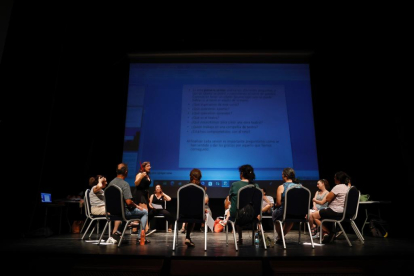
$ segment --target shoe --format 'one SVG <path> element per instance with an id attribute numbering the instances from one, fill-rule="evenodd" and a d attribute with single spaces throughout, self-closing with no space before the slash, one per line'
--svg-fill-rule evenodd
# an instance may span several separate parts
<path id="1" fill-rule="evenodd" d="M 315 239 L 319 238 L 319 232 L 318 232 L 314 235 L 312 235 L 312 238 Z"/>
<path id="2" fill-rule="evenodd" d="M 122 233 L 118 231 L 112 234 L 112 238 L 116 240 L 118 244 L 119 240 L 120 241 Z"/>
<path id="3" fill-rule="evenodd" d="M 112 237 L 109 237 L 107 241 L 105 242 L 108 243 L 112 244 L 116 244 L 119 242 L 117 240 Z"/>
<path id="4" fill-rule="evenodd" d="M 192 239 L 187 239 L 186 238 L 185 243 L 188 247 L 193 247 L 196 245 L 190 240 Z"/>
<path id="5" fill-rule="evenodd" d="M 238 239 L 237 242 L 237 244 L 242 245 L 243 243 L 243 239 Z"/>
<path id="6" fill-rule="evenodd" d="M 317 232 L 318 232 L 316 227 L 315 227 L 311 229 L 311 234 L 312 236 L 316 236 Z"/>
<path id="7" fill-rule="evenodd" d="M 133 234 L 138 234 L 138 230 L 134 230 L 130 233 Z"/>
<path id="8" fill-rule="evenodd" d="M 153 233 L 156 232 L 156 229 L 151 229 L 153 230 L 148 230 L 145 235 L 145 236 L 149 236 Z"/>
<path id="9" fill-rule="evenodd" d="M 186 230 L 185 232 L 185 229 L 181 229 L 180 232 L 181 233 L 185 234 Z"/>
<path id="10" fill-rule="evenodd" d="M 326 244 L 330 242 L 332 237 L 333 236 L 327 233 L 324 233 L 323 236 L 322 240 L 322 244 Z"/>
<path id="11" fill-rule="evenodd" d="M 283 240 L 281 239 L 276 239 L 276 242 L 274 243 L 281 245 L 283 244 Z"/>
<path id="12" fill-rule="evenodd" d="M 270 237 L 268 235 L 265 240 L 266 242 L 266 246 L 269 247 L 273 248 L 275 243 L 274 243 Z"/>

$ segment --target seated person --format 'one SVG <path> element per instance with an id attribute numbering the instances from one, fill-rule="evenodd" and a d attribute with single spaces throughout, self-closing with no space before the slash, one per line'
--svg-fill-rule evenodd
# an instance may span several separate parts
<path id="1" fill-rule="evenodd" d="M 131 191 L 130 185 L 125 180 L 128 174 L 128 166 L 124 163 L 120 163 L 117 167 L 117 176 L 110 182 L 109 186 L 113 185 L 117 186 L 122 189 L 124 198 L 125 206 L 125 217 L 132 216 L 141 216 L 140 221 L 144 230 L 147 222 L 148 216 L 148 211 L 142 207 L 136 204 L 132 199 L 133 197 Z M 119 225 L 114 224 L 114 228 L 112 232 L 112 236 L 108 239 L 107 243 L 117 243 L 120 239 L 121 234 L 118 230 Z M 150 243 L 149 242 L 146 238 L 144 243 Z"/>
<path id="2" fill-rule="evenodd" d="M 316 211 L 319 211 L 328 207 L 328 202 L 324 201 L 329 191 L 328 189 L 330 188 L 329 183 L 326 179 L 319 179 L 321 180 L 317 181 L 317 186 L 318 190 L 315 194 L 314 198 L 313 199 L 313 208 L 309 211 L 312 213 Z M 309 221 L 311 227 L 312 235 L 315 239 L 317 237 L 317 233 L 318 229 L 315 224 L 313 220 L 313 216 L 310 216 Z"/>
<path id="3" fill-rule="evenodd" d="M 272 207 L 274 206 L 274 201 L 273 197 L 267 195 L 266 193 L 266 189 L 264 187 L 262 190 L 263 194 L 262 211 L 262 215 L 271 215 L 273 210 L 272 211 Z"/>
<path id="4" fill-rule="evenodd" d="M 164 209 L 165 203 L 163 202 L 167 201 L 171 201 L 171 197 L 164 193 L 160 185 L 156 185 L 154 194 L 151 195 L 149 201 L 149 205 L 150 209 L 148 217 L 149 217 L 148 220 L 151 221 L 151 220 L 154 216 L 163 215 L 168 222 L 168 232 L 172 232 L 172 227 L 175 220 L 171 214 L 168 210 Z M 160 205 L 163 209 L 155 209 L 153 205 L 154 204 Z M 147 236 L 156 231 L 155 229 L 151 230 L 148 231 L 150 232 L 145 235 Z"/>
<path id="5" fill-rule="evenodd" d="M 297 183 L 298 181 L 295 176 L 295 171 L 291 168 L 285 168 L 282 172 L 282 176 L 284 183 L 280 185 L 277 189 L 276 200 L 276 204 L 277 208 L 273 211 L 272 215 L 273 223 L 277 220 L 282 220 L 284 211 L 285 194 L 288 189 L 297 185 L 302 185 Z M 280 224 L 276 222 L 275 226 L 278 236 L 276 239 L 277 244 L 283 244 L 281 229 Z M 293 225 L 293 222 L 285 222 L 283 226 L 283 232 L 285 237 L 291 229 Z"/>
<path id="6" fill-rule="evenodd" d="M 322 209 L 320 211 L 316 211 L 310 214 L 313 216 L 313 220 L 319 227 L 321 224 L 321 220 L 326 219 L 339 219 L 342 217 L 344 209 L 346 195 L 350 187 L 349 183 L 350 179 L 346 173 L 342 172 L 337 172 L 334 177 L 335 186 L 328 194 L 319 204 L 323 204 L 328 201 L 328 208 Z M 334 223 L 324 223 L 322 227 L 322 239 L 323 237 L 322 243 L 326 244 L 327 243 L 332 242 L 335 236 L 333 232 L 334 232 Z"/>

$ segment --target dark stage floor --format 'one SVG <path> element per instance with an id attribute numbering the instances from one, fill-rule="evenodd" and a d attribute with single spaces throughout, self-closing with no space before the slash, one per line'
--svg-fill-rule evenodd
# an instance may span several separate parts
<path id="1" fill-rule="evenodd" d="M 411 239 L 406 240 L 391 238 L 376 238 L 365 235 L 365 244 L 361 243 L 354 234 L 348 234 L 353 244 L 350 248 L 342 234 L 332 243 L 325 245 L 316 244 L 314 249 L 311 248 L 309 235 L 302 235 L 302 244 L 297 244 L 298 231 L 294 230 L 287 235 L 287 250 L 280 245 L 267 249 L 254 247 L 248 244 L 250 232 L 244 231 L 244 243 L 237 252 L 230 232 L 229 234 L 229 245 L 226 246 L 226 233 L 208 233 L 207 251 L 204 251 L 204 234 L 196 231 L 192 236 L 196 246 L 188 249 L 184 242 L 184 234 L 179 234 L 178 246 L 175 252 L 172 251 L 173 234 L 160 229 L 148 238 L 152 243 L 142 246 L 137 243 L 137 235 L 125 235 L 125 242 L 119 248 L 113 244 L 96 245 L 97 234 L 92 235 L 91 240 L 81 240 L 81 234 L 66 234 L 43 237 L 3 240 L 1 247 L 3 271 L 8 270 L 14 271 L 9 275 L 24 275 L 41 272 L 45 275 L 230 275 L 283 275 L 302 274 L 327 275 L 331 274 L 352 275 L 403 275 L 411 264 L 413 257 L 413 243 Z M 265 235 L 273 237 L 273 233 L 266 231 Z"/>

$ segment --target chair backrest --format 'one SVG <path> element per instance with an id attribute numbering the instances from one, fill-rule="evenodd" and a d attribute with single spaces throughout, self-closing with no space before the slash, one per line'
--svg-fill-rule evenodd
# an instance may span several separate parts
<path id="1" fill-rule="evenodd" d="M 251 184 L 252 185 L 247 185 L 239 189 L 238 193 L 237 202 L 237 210 L 244 207 L 245 206 L 251 202 L 253 203 L 254 211 L 254 217 L 255 219 L 258 215 L 262 216 L 262 210 L 263 194 L 262 190 L 256 187 L 255 185 Z"/>
<path id="2" fill-rule="evenodd" d="M 311 199 L 311 194 L 310 190 L 305 187 L 301 185 L 297 185 L 289 188 L 286 192 L 285 196 L 284 207 L 284 211 L 283 220 L 305 220 L 305 216 L 309 214 L 309 207 Z"/>
<path id="3" fill-rule="evenodd" d="M 177 220 L 189 222 L 199 222 L 204 221 L 205 215 L 205 191 L 202 187 L 195 184 L 190 183 L 183 186 L 178 189 L 177 194 Z"/>
<path id="4" fill-rule="evenodd" d="M 89 192 L 90 194 L 90 189 L 86 189 L 84 196 L 84 200 L 85 212 L 86 217 L 91 218 L 91 209 L 90 196 Z"/>
<path id="5" fill-rule="evenodd" d="M 358 191 L 356 187 L 352 186 L 348 191 L 345 199 L 344 212 L 344 216 L 343 218 L 355 220 L 357 216 L 359 207 L 360 192 Z"/>
<path id="6" fill-rule="evenodd" d="M 125 215 L 125 211 L 124 206 L 125 206 L 122 189 L 119 187 L 115 185 L 109 185 L 104 191 L 105 206 L 106 212 L 105 212 L 107 217 L 115 217 L 119 218 L 123 220 L 126 220 Z"/>

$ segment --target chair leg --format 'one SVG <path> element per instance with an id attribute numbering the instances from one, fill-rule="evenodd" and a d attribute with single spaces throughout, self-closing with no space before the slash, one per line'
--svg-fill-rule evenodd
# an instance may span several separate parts
<path id="1" fill-rule="evenodd" d="M 352 248 L 352 244 L 349 239 L 340 222 L 338 222 L 339 225 L 347 241 L 350 247 L 351 246 Z"/>
<path id="2" fill-rule="evenodd" d="M 98 242 L 98 244 L 99 246 L 102 239 L 104 233 L 108 225 L 109 222 L 110 224 L 110 221 L 107 221 L 102 232 Z"/>
<path id="3" fill-rule="evenodd" d="M 263 244 L 264 244 L 264 249 L 267 250 L 266 242 L 263 230 L 261 232 Z M 259 222 L 259 224 L 261 228 L 262 229 L 263 229 L 263 225 Z"/>
<path id="4" fill-rule="evenodd" d="M 282 239 L 283 243 L 284 249 L 286 249 L 285 237 L 284 236 L 283 225 L 281 221 L 278 221 L 280 226 Z"/>
<path id="5" fill-rule="evenodd" d="M 233 234 L 234 240 L 236 251 L 238 251 L 238 248 L 236 236 L 236 229 L 235 224 L 231 221 L 230 221 L 232 225 L 233 230 Z"/>
<path id="6" fill-rule="evenodd" d="M 355 223 L 354 221 L 351 221 L 351 225 L 354 230 L 354 231 L 357 235 L 361 242 L 364 243 L 364 239 L 365 240 L 362 235 Z"/>
<path id="7" fill-rule="evenodd" d="M 80 231 L 81 234 L 85 226 L 87 221 L 88 221 L 89 218 L 87 217 Z M 82 237 L 82 239 L 83 239 L 83 238 Z"/>
<path id="8" fill-rule="evenodd" d="M 92 221 L 90 221 L 87 228 L 84 233 L 81 239 L 83 240 L 91 225 Z"/>
<path id="9" fill-rule="evenodd" d="M 204 228 L 205 240 L 205 249 L 203 250 L 207 251 L 207 223 L 204 224 L 205 230 Z"/>
<path id="10" fill-rule="evenodd" d="M 310 225 L 308 221 L 306 224 L 304 224 L 305 227 L 306 225 L 307 224 L 310 237 L 311 241 L 312 248 L 314 248 L 314 244 L 312 235 Z"/>
<path id="11" fill-rule="evenodd" d="M 177 221 L 175 221 L 174 234 L 173 241 L 173 245 L 172 250 L 175 251 L 176 244 L 177 232 Z"/>

